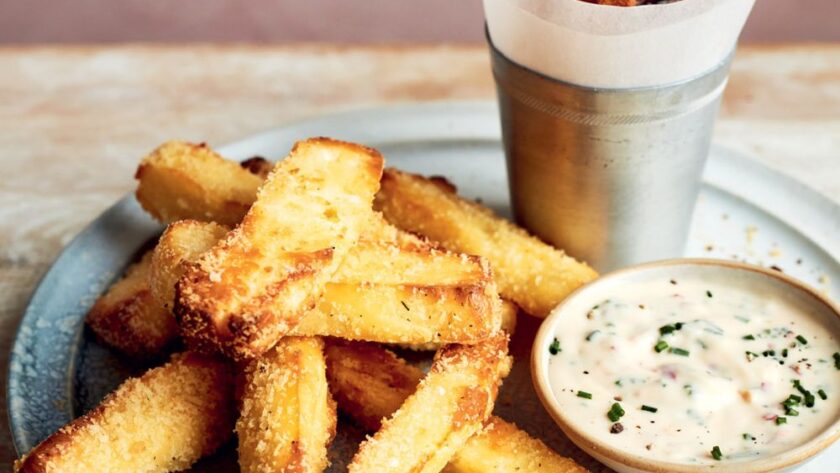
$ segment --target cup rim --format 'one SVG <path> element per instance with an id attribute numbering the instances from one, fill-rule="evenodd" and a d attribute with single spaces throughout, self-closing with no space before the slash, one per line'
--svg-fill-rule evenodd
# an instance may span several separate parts
<path id="1" fill-rule="evenodd" d="M 543 348 L 547 345 L 548 338 L 553 336 L 556 321 L 574 298 L 607 280 L 612 280 L 653 269 L 672 266 L 713 266 L 758 273 L 780 281 L 790 288 L 802 292 L 827 308 L 836 318 L 840 319 L 840 306 L 801 281 L 779 271 L 740 262 L 706 258 L 675 258 L 639 264 L 612 271 L 580 287 L 564 299 L 541 324 L 533 343 L 530 364 L 533 385 L 540 401 L 553 420 L 574 443 L 586 450 L 591 450 L 613 462 L 644 471 L 660 473 L 695 473 L 708 470 L 710 464 L 689 464 L 653 459 L 622 451 L 573 426 L 563 413 L 550 387 L 546 371 L 548 358 Z M 806 442 L 794 448 L 756 459 L 728 463 L 712 464 L 716 471 L 723 473 L 760 473 L 777 471 L 804 462 L 840 439 L 840 414 L 830 425 Z"/>

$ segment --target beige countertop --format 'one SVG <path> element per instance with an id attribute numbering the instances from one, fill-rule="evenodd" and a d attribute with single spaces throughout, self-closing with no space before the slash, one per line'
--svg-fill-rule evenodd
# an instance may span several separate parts
<path id="1" fill-rule="evenodd" d="M 134 186 L 133 173 L 139 158 L 166 139 L 187 139 L 218 145 L 297 119 L 352 108 L 411 101 L 483 99 L 494 98 L 488 55 L 483 46 L 410 46 L 364 47 L 325 45 L 256 46 L 169 45 L 153 46 L 127 46 L 29 47 L 0 47 L 0 208 L 0 365 L 3 372 L 0 388 L 0 470 L 8 471 L 15 455 L 6 423 L 5 372 L 14 332 L 33 288 L 62 248 L 77 232 Z M 840 44 L 744 47 L 737 52 L 716 131 L 716 141 L 741 151 L 804 182 L 840 202 Z"/>

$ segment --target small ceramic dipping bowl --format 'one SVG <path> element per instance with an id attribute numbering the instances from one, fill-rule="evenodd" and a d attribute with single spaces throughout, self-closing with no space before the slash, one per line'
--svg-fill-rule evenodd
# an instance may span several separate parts
<path id="1" fill-rule="evenodd" d="M 543 406 L 565 434 L 584 451 L 618 472 L 693 473 L 704 471 L 751 473 L 788 471 L 808 460 L 840 438 L 840 308 L 815 290 L 778 271 L 727 261 L 703 259 L 677 259 L 639 265 L 609 273 L 575 291 L 544 320 L 533 344 L 531 365 L 533 383 Z M 808 403 L 792 407 L 783 403 L 789 391 L 795 399 L 799 388 L 805 397 L 806 388 L 823 390 Z M 720 415 L 724 408 L 744 415 L 740 425 L 728 414 Z M 679 388 L 697 386 L 683 401 Z M 621 401 L 619 421 L 610 406 L 615 401 Z M 663 297 L 649 297 L 649 307 L 639 299 L 653 293 Z M 690 297 L 697 305 L 671 301 Z M 700 428 L 687 435 L 676 427 L 687 426 L 685 430 Z M 743 433 L 739 427 L 754 427 L 753 433 Z M 625 317 L 634 319 L 633 323 L 621 325 Z M 725 319 L 709 315 L 726 313 Z M 738 315 L 739 308 L 751 317 Z M 650 444 L 643 434 L 655 438 Z"/>

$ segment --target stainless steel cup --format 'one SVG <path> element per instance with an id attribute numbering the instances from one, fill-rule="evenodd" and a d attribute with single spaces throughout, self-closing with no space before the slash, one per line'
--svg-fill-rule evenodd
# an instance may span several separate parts
<path id="1" fill-rule="evenodd" d="M 722 91 L 726 85 L 731 56 L 703 75 L 681 82 L 662 86 L 628 89 L 589 88 L 552 79 L 513 62 L 496 49 L 488 35 L 497 90 L 514 215 L 518 222 L 541 238 L 604 271 L 639 262 L 681 256 L 699 189 L 700 179 L 709 148 Z"/>

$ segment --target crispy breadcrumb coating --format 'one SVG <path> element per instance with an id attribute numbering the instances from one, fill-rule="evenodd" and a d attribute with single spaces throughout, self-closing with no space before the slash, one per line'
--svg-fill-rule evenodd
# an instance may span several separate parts
<path id="1" fill-rule="evenodd" d="M 507 354 L 508 337 L 501 334 L 473 345 L 449 345 L 442 348 L 436 355 L 429 373 L 421 380 L 416 390 L 391 417 L 384 421 L 380 430 L 363 442 L 348 468 L 348 473 L 379 472 L 407 472 L 424 473 L 439 472 L 472 435 L 480 431 L 486 419 L 490 416 L 501 380 L 509 372 L 511 361 Z"/>
<path id="2" fill-rule="evenodd" d="M 204 349 L 219 349 L 238 359 L 253 357 L 267 350 L 297 324 L 303 313 L 314 305 L 326 284 L 348 252 L 357 242 L 372 214 L 371 205 L 382 172 L 383 158 L 374 150 L 358 145 L 320 138 L 298 142 L 289 156 L 278 164 L 259 192 L 258 198 L 240 224 L 210 251 L 202 255 L 196 263 L 188 264 L 183 278 L 178 282 L 175 312 L 184 337 L 194 346 Z"/>
<path id="3" fill-rule="evenodd" d="M 482 431 L 470 438 L 452 459 L 443 472 L 448 473 L 497 473 L 518 472 L 541 473 L 584 473 L 588 471 L 570 458 L 558 455 L 541 441 L 532 437 L 512 424 L 494 416 L 487 423 Z"/>
<path id="4" fill-rule="evenodd" d="M 241 412 L 235 428 L 239 438 L 239 462 L 242 473 L 303 472 L 321 472 L 328 466 L 327 447 L 335 433 L 336 425 L 335 404 L 330 395 L 325 372 L 325 363 L 322 339 L 315 337 L 287 337 L 280 340 L 275 348 L 260 358 L 251 361 L 246 370 Z"/>
<path id="5" fill-rule="evenodd" d="M 139 262 L 129 267 L 124 277 L 113 284 L 95 303 L 86 316 L 86 323 L 103 343 L 129 356 L 144 358 L 153 358 L 164 354 L 167 347 L 177 340 L 178 328 L 174 317 L 156 301 L 151 292 L 148 280 L 152 263 L 152 254 L 148 251 Z"/>
<path id="6" fill-rule="evenodd" d="M 148 277 L 152 294 L 160 305 L 171 311 L 174 304 L 176 284 L 183 275 L 185 268 L 185 263 L 195 262 L 202 254 L 208 251 L 230 231 L 229 227 L 211 222 L 202 222 L 194 220 L 182 220 L 170 224 L 161 236 L 152 254 L 151 264 Z"/>
<path id="7" fill-rule="evenodd" d="M 491 210 L 457 196 L 455 187 L 441 178 L 427 178 L 386 168 L 375 204 L 390 223 L 406 231 L 420 234 L 451 250 L 485 257 L 490 263 L 502 297 L 513 301 L 529 314 L 544 317 L 573 290 L 596 277 L 597 273 L 587 265 L 546 244 L 510 222 L 493 214 Z"/>
<path id="8" fill-rule="evenodd" d="M 127 380 L 95 408 L 54 433 L 16 463 L 15 471 L 19 473 L 66 473 L 127 472 L 146 473 L 179 471 L 187 468 L 201 457 L 210 454 L 231 437 L 234 419 L 234 409 L 232 395 L 233 377 L 230 367 L 224 362 L 193 353 L 176 354 L 169 363 L 149 371 L 140 377 Z"/>
<path id="9" fill-rule="evenodd" d="M 338 404 L 339 408 L 366 430 L 375 431 L 379 429 L 381 420 L 392 415 L 415 390 L 424 375 L 419 369 L 407 363 L 392 352 L 374 344 L 328 340 L 326 351 L 327 359 L 327 372 L 330 388 Z M 537 439 L 520 430 L 516 426 L 492 415 L 481 431 L 471 437 L 452 459 L 444 471 L 449 473 L 518 472 L 555 473 L 587 471 L 570 459 L 559 455 Z"/>
<path id="10" fill-rule="evenodd" d="M 170 141 L 160 146 L 141 161 L 135 176 L 138 181 L 136 197 L 141 206 L 155 218 L 165 224 L 184 219 L 211 221 L 234 226 L 240 221 L 256 198 L 257 191 L 264 179 L 242 167 L 238 163 L 224 159 L 204 144 L 197 144 L 175 141 Z"/>
<path id="11" fill-rule="evenodd" d="M 417 343 L 472 342 L 496 333 L 502 318 L 508 327 L 516 320 L 509 306 L 500 305 L 495 284 L 486 263 L 481 258 L 455 254 L 435 247 L 392 228 L 363 235 L 363 241 L 351 249 L 330 282 L 326 284 L 322 297 L 313 309 L 306 312 L 290 335 L 327 336 L 385 342 L 409 341 Z M 183 262 L 194 262 L 200 255 L 213 247 L 224 233 L 225 228 L 216 224 L 193 221 L 180 221 L 169 226 L 155 250 L 151 274 L 152 288 L 165 300 L 170 297 L 166 292 L 183 273 Z"/>

